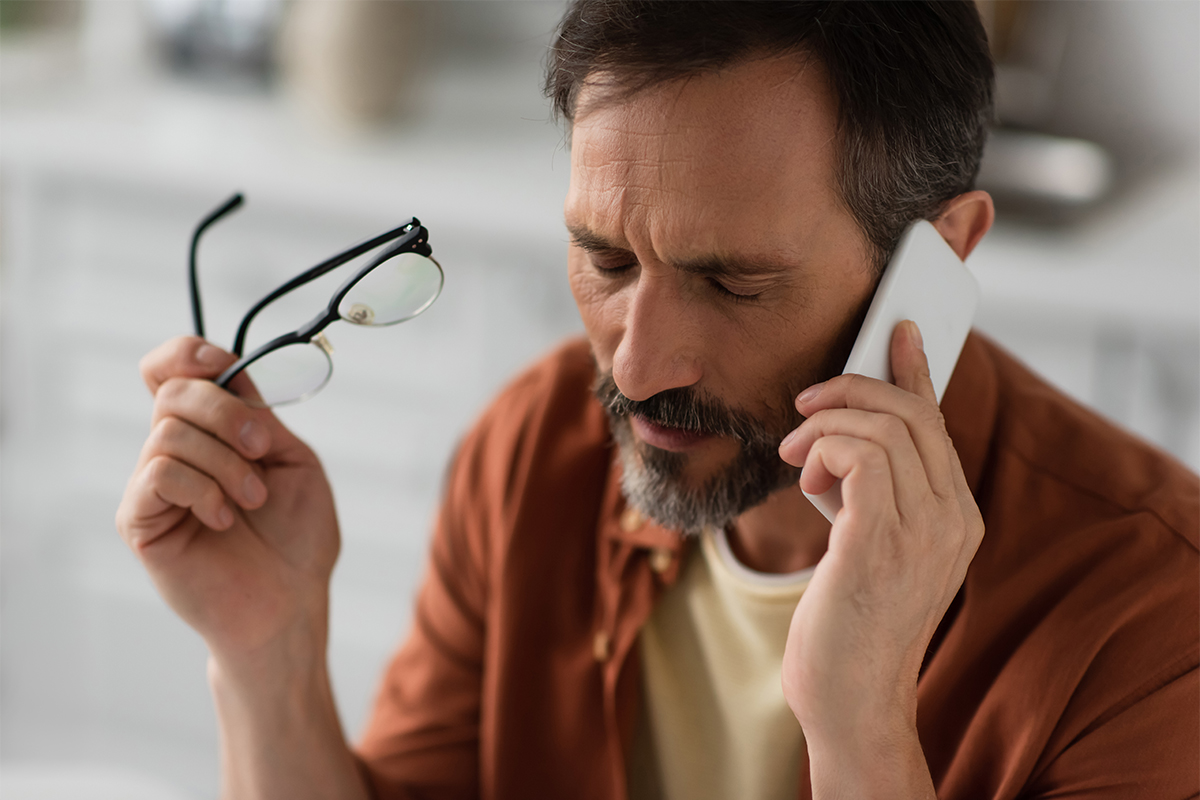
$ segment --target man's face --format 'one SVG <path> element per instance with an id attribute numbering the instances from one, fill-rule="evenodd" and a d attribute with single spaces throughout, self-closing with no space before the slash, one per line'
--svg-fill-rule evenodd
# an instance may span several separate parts
<path id="1" fill-rule="evenodd" d="M 632 503 L 664 525 L 694 531 L 706 525 L 723 525 L 782 486 L 794 485 L 796 473 L 777 456 L 778 441 L 800 422 L 791 401 L 801 389 L 840 371 L 875 281 L 863 235 L 839 199 L 835 169 L 836 106 L 820 67 L 797 56 L 753 61 L 641 92 L 626 100 L 589 106 L 589 90 L 583 92 L 572 134 L 571 181 L 564 214 L 573 239 L 569 257 L 570 282 L 600 371 L 597 393 L 609 409 L 624 468 L 626 493 Z"/>

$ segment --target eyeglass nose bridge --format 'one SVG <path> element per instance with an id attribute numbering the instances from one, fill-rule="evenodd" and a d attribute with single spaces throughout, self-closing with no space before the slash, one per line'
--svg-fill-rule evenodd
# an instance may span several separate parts
<path id="1" fill-rule="evenodd" d="M 328 355 L 332 356 L 334 349 L 333 345 L 327 338 L 323 332 L 319 332 L 311 339 L 311 343 L 317 346 L 321 349 Z"/>

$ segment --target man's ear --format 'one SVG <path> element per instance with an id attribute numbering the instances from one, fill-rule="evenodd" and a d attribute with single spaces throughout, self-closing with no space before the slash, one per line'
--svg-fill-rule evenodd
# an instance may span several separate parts
<path id="1" fill-rule="evenodd" d="M 994 205 L 991 196 L 983 191 L 975 190 L 956 196 L 948 202 L 938 219 L 932 223 L 942 236 L 961 259 L 965 260 L 992 225 L 995 217 Z"/>

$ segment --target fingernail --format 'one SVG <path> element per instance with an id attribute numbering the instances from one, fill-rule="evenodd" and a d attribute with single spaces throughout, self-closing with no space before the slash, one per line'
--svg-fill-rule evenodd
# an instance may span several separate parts
<path id="1" fill-rule="evenodd" d="M 219 366 L 222 362 L 224 357 L 222 351 L 218 348 L 210 344 L 205 343 L 198 347 L 194 356 L 196 361 L 200 364 L 209 367 L 214 367 Z"/>
<path id="2" fill-rule="evenodd" d="M 254 473 L 247 475 L 243 482 L 243 495 L 246 500 L 253 505 L 257 505 L 263 502 L 266 498 L 267 489 L 261 480 Z"/>
<path id="3" fill-rule="evenodd" d="M 798 429 L 795 429 L 788 434 L 781 442 L 779 448 L 782 449 L 787 446 L 790 442 L 794 440 L 798 432 Z"/>
<path id="4" fill-rule="evenodd" d="M 250 453 L 263 453 L 267 448 L 269 443 L 267 433 L 261 424 L 252 420 L 246 422 L 241 429 L 240 436 L 242 442 L 246 450 Z"/>
<path id="5" fill-rule="evenodd" d="M 918 326 L 915 322 L 910 320 L 908 323 L 909 327 L 910 337 L 914 345 L 919 349 L 923 351 L 923 339 Z"/>
<path id="6" fill-rule="evenodd" d="M 218 512 L 218 520 L 226 528 L 233 524 L 234 518 L 232 511 L 228 507 L 223 505 Z"/>
<path id="7" fill-rule="evenodd" d="M 823 389 L 824 382 L 812 385 L 805 390 L 797 397 L 796 402 L 797 407 L 808 403 L 815 399 Z"/>

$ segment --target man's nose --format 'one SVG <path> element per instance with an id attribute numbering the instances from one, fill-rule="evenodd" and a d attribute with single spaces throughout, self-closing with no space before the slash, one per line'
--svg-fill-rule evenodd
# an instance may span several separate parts
<path id="1" fill-rule="evenodd" d="M 688 315 L 689 305 L 693 314 L 697 310 L 684 295 L 685 290 L 676 275 L 648 275 L 644 272 L 630 289 L 634 295 L 626 308 L 623 333 L 613 358 L 613 378 L 620 391 L 631 400 L 644 400 L 664 390 L 695 385 L 700 380 L 702 372 L 699 322 Z"/>

